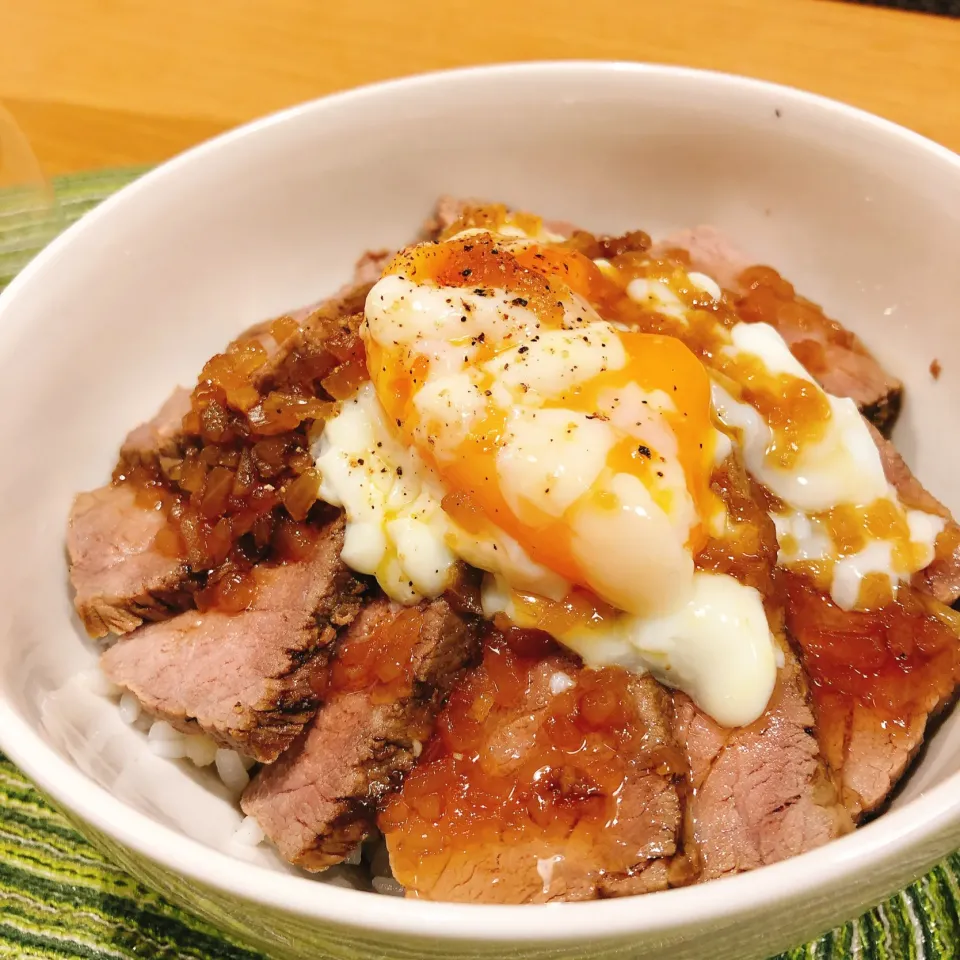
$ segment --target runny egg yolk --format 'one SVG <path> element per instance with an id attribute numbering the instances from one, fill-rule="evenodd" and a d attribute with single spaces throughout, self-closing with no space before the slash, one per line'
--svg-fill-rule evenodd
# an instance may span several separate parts
<path id="1" fill-rule="evenodd" d="M 394 260 L 368 298 L 364 331 L 368 367 L 378 398 L 403 442 L 412 446 L 439 476 L 446 492 L 442 506 L 455 524 L 480 539 L 492 526 L 511 536 L 533 560 L 617 608 L 642 615 L 676 604 L 693 576 L 693 556 L 706 540 L 706 525 L 719 507 L 710 485 L 716 432 L 711 421 L 711 386 L 703 365 L 678 338 L 618 329 L 598 316 L 588 301 L 602 281 L 597 265 L 577 252 L 484 234 L 406 249 Z"/>

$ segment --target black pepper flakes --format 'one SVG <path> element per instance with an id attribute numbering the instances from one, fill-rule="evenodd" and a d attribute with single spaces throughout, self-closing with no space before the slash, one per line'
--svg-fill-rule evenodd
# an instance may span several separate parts
<path id="1" fill-rule="evenodd" d="M 648 446 L 644 445 L 640 445 L 638 448 L 638 453 L 644 457 L 648 459 L 652 459 L 652 452 Z"/>

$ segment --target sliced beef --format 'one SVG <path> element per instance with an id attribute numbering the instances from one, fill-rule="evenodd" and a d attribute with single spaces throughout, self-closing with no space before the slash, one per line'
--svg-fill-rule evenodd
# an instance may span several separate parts
<path id="1" fill-rule="evenodd" d="M 288 357 L 296 351 L 319 354 L 324 346 L 344 332 L 343 322 L 362 313 L 367 294 L 393 255 L 389 250 L 366 251 L 356 263 L 352 279 L 330 297 L 286 315 L 296 322 L 297 328 L 278 343 L 273 334 L 273 320 L 255 325 L 244 332 L 238 340 L 256 338 L 269 354 L 269 361 L 257 371 L 256 386 L 264 393 L 276 386 L 278 376 L 289 376 L 292 371 L 283 369 Z M 315 371 L 320 376 L 335 365 L 336 358 L 329 356 L 329 368 Z M 357 332 L 354 324 L 351 334 Z"/>
<path id="2" fill-rule="evenodd" d="M 120 455 L 121 461 L 135 463 L 148 461 L 158 456 L 174 455 L 178 452 L 179 442 L 182 432 L 182 421 L 184 416 L 191 409 L 191 392 L 183 387 L 177 387 L 160 409 L 155 417 L 132 430 L 127 436 L 121 448 Z"/>
<path id="3" fill-rule="evenodd" d="M 441 195 L 438 200 L 433 212 L 424 224 L 422 230 L 424 236 L 428 239 L 436 239 L 459 219 L 464 209 L 472 203 L 470 199 L 458 198 L 448 195 Z"/>
<path id="4" fill-rule="evenodd" d="M 705 226 L 675 233 L 658 246 L 660 251 L 678 248 L 687 252 L 692 268 L 710 275 L 723 287 L 738 295 L 737 306 L 744 319 L 765 321 L 776 327 L 797 357 L 829 392 L 837 396 L 852 398 L 866 417 L 887 437 L 901 408 L 903 387 L 901 382 L 886 372 L 857 337 L 826 316 L 814 304 L 796 295 L 792 287 L 769 268 L 754 268 L 726 236 L 714 228 Z"/>
<path id="5" fill-rule="evenodd" d="M 136 496 L 134 485 L 118 482 L 77 496 L 68 521 L 67 542 L 71 580 L 75 589 L 75 606 L 87 632 L 94 638 L 127 633 L 147 622 L 161 620 L 191 606 L 196 580 L 187 564 L 164 554 L 155 544 L 155 537 L 165 526 L 164 514 L 145 498 Z M 364 254 L 357 265 L 353 281 L 328 300 L 289 315 L 299 326 L 263 322 L 248 329 L 235 342 L 254 339 L 267 350 L 268 361 L 256 371 L 254 385 L 262 392 L 270 389 L 288 357 L 309 338 L 319 351 L 325 342 L 342 332 L 342 318 L 361 310 L 370 285 L 377 279 L 390 254 L 381 251 Z M 119 472 L 126 474 L 130 468 L 181 455 L 184 441 L 183 419 L 191 407 L 191 392 L 179 386 L 154 418 L 131 431 L 121 447 Z M 337 363 L 331 356 L 328 368 Z"/>
<path id="6" fill-rule="evenodd" d="M 331 296 L 325 299 L 291 314 L 303 327 L 310 328 L 311 322 L 316 326 L 327 326 L 326 321 L 335 318 L 347 317 L 363 311 L 365 301 L 371 287 L 380 278 L 383 271 L 395 254 L 392 250 L 380 249 L 364 252 L 355 264 L 352 279 Z"/>
<path id="7" fill-rule="evenodd" d="M 677 740 L 685 746 L 690 772 L 687 817 L 688 834 L 698 855 L 701 881 L 754 869 L 811 850 L 850 830 L 852 825 L 819 753 L 805 681 L 794 654 L 785 648 L 785 665 L 780 671 L 777 688 L 764 716 L 748 727 L 731 730 L 720 727 L 682 694 L 675 694 Z"/>
<path id="8" fill-rule="evenodd" d="M 150 501 L 138 497 L 133 486 L 113 484 L 76 496 L 68 519 L 67 546 L 71 579 L 75 589 L 74 605 L 89 635 L 94 638 L 129 632 L 147 621 L 163 619 L 191 604 L 192 588 L 187 567 L 177 559 L 166 556 L 154 547 L 154 539 L 165 524 L 165 517 Z M 183 415 L 190 409 L 190 392 L 178 386 L 154 418 L 129 433 L 121 449 L 121 457 L 131 463 L 145 462 L 175 451 Z"/>
<path id="9" fill-rule="evenodd" d="M 339 517 L 320 530 L 306 558 L 290 564 L 263 564 L 256 568 L 257 594 L 250 608 L 240 613 L 187 611 L 165 622 L 145 626 L 119 641 L 102 655 L 101 666 L 110 680 L 136 695 L 147 712 L 185 731 L 202 729 L 221 744 L 265 762 L 273 761 L 296 737 L 315 712 L 319 701 L 311 685 L 311 677 L 324 660 L 338 628 L 350 622 L 358 610 L 361 587 L 338 558 L 343 544 L 343 520 Z"/>
<path id="10" fill-rule="evenodd" d="M 366 251 L 360 258 L 355 265 L 353 278 L 350 283 L 340 290 L 339 295 L 343 296 L 348 294 L 353 295 L 353 291 L 357 288 L 371 285 L 379 279 L 383 271 L 395 254 L 393 250 L 379 249 L 381 250 Z"/>
<path id="11" fill-rule="evenodd" d="M 488 641 L 483 666 L 472 672 L 454 691 L 423 759 L 380 817 L 395 877 L 417 898 L 466 902 L 531 903 L 595 898 L 666 887 L 669 859 L 676 853 L 681 824 L 680 758 L 670 731 L 670 697 L 655 681 L 616 670 L 586 671 L 575 658 L 558 652 L 539 659 L 511 655 Z"/>
<path id="12" fill-rule="evenodd" d="M 902 502 L 907 506 L 943 517 L 947 522 L 937 540 L 935 557 L 932 563 L 915 577 L 914 586 L 945 604 L 953 604 L 960 596 L 960 527 L 954 520 L 948 509 L 923 487 L 890 441 L 883 438 L 876 429 L 872 428 L 872 433 L 879 449 L 886 477 L 889 483 L 894 486 Z"/>
<path id="13" fill-rule="evenodd" d="M 144 623 L 163 619 L 190 606 L 196 582 L 188 563 L 164 553 L 155 543 L 156 536 L 166 526 L 166 516 L 156 503 L 139 493 L 136 485 L 120 480 L 76 497 L 68 521 L 67 545 L 75 607 L 90 637 L 101 638 L 109 633 L 126 634 Z M 182 422 L 191 407 L 191 392 L 179 386 L 153 419 L 131 430 L 121 447 L 118 472 L 125 474 L 131 469 L 179 455 L 184 438 Z M 276 356 L 282 348 L 268 333 L 248 332 L 271 345 Z"/>
<path id="14" fill-rule="evenodd" d="M 733 730 L 722 728 L 681 693 L 675 693 L 675 735 L 686 751 L 689 790 L 686 811 L 686 851 L 691 860 L 698 861 L 699 879 L 708 879 L 752 869 L 815 848 L 851 828 L 819 752 L 808 685 L 795 655 L 781 636 L 784 597 L 776 574 L 777 542 L 774 525 L 739 460 L 731 456 L 714 475 L 713 486 L 728 510 L 724 534 L 709 541 L 697 559 L 699 567 L 730 575 L 759 591 L 764 598 L 772 631 L 777 636 L 783 659 L 774 692 L 764 714 L 750 726 Z"/>
<path id="15" fill-rule="evenodd" d="M 854 820 L 881 807 L 921 744 L 928 721 L 952 700 L 960 683 L 960 648 L 956 615 L 909 587 L 901 586 L 895 602 L 872 614 L 841 610 L 799 576 L 787 575 L 789 594 L 787 625 L 802 653 L 803 663 L 812 683 L 818 738 L 823 756 L 840 785 L 842 800 Z"/>
<path id="16" fill-rule="evenodd" d="M 477 623 L 458 616 L 444 599 L 407 609 L 380 597 L 367 604 L 338 643 L 345 670 L 333 669 L 329 697 L 306 730 L 277 761 L 261 770 L 242 797 L 242 808 L 254 817 L 286 860 L 309 870 L 321 870 L 342 860 L 374 826 L 378 802 L 410 770 L 429 732 L 441 702 L 459 671 L 477 655 Z"/>
<path id="17" fill-rule="evenodd" d="M 77 496 L 72 507 L 67 529 L 67 546 L 70 563 L 70 574 L 75 590 L 74 605 L 88 633 L 92 638 L 102 638 L 110 632 L 120 634 L 134 630 L 146 621 L 161 620 L 190 605 L 192 590 L 188 569 L 181 561 L 164 555 L 154 546 L 155 536 L 167 524 L 164 515 L 156 509 L 139 504 L 134 488 L 124 485 L 111 485 Z"/>

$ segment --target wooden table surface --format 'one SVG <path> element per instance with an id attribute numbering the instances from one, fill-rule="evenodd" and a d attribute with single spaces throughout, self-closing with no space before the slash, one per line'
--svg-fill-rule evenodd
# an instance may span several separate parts
<path id="1" fill-rule="evenodd" d="M 281 107 L 366 82 L 459 65 L 527 59 L 608 58 L 656 61 L 710 68 L 773 80 L 826 94 L 898 121 L 960 151 L 960 21 L 821 0 L 457 0 L 0 0 L 0 99 L 26 133 L 47 175 L 93 168 L 156 162 L 237 124 Z"/>

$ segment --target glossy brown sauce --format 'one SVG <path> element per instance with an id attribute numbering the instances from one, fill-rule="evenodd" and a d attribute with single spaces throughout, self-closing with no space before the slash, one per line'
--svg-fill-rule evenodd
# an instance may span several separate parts
<path id="1" fill-rule="evenodd" d="M 779 330 L 789 342 L 791 351 L 814 377 L 826 371 L 828 361 L 823 344 L 832 344 L 848 349 L 861 350 L 858 339 L 838 323 L 827 317 L 819 306 L 798 295 L 792 285 L 769 266 L 751 266 L 738 276 L 738 283 L 744 292 L 735 300 L 736 311 L 746 322 L 765 322 Z"/>
<path id="2" fill-rule="evenodd" d="M 327 699 L 337 694 L 368 690 L 372 693 L 371 702 L 378 704 L 394 703 L 412 692 L 414 676 L 414 655 L 421 636 L 422 616 L 420 608 L 410 608 L 387 620 L 369 633 L 351 636 L 339 643 L 335 658 L 323 674 L 317 675 L 312 684 L 317 694 Z"/>
<path id="3" fill-rule="evenodd" d="M 359 317 L 323 321 L 312 334 L 286 316 L 243 336 L 206 363 L 193 392 L 177 454 L 120 461 L 114 473 L 114 482 L 135 485 L 140 504 L 164 510 L 168 521 L 156 544 L 166 555 L 182 558 L 204 582 L 196 597 L 200 610 L 215 607 L 232 613 L 248 608 L 256 596 L 256 579 L 250 572 L 260 560 L 293 561 L 305 556 L 311 545 L 311 513 L 317 501 L 319 479 L 310 450 L 310 428 L 333 410 L 333 399 L 351 394 L 359 370 L 365 375 L 364 347 L 358 335 Z"/>
<path id="4" fill-rule="evenodd" d="M 903 726 L 916 717 L 925 715 L 955 688 L 960 679 L 960 616 L 915 590 L 902 585 L 895 600 L 876 612 L 862 613 L 841 610 L 802 576 L 784 573 L 787 595 L 787 625 L 800 647 L 821 722 L 846 715 L 854 705 L 865 707 L 880 720 Z"/>
<path id="5" fill-rule="evenodd" d="M 754 587 L 768 602 L 779 603 L 780 598 L 775 575 L 778 547 L 775 527 L 765 508 L 759 487 L 748 478 L 742 466 L 734 457 L 730 457 L 714 472 L 712 486 L 722 502 L 728 516 L 724 535 L 711 537 L 695 559 L 697 569 L 728 575 L 748 586 Z"/>
<path id="6" fill-rule="evenodd" d="M 636 859 L 636 851 L 604 846 L 603 835 L 617 826 L 623 802 L 632 782 L 654 771 L 667 775 L 673 771 L 678 760 L 650 738 L 631 687 L 631 675 L 620 669 L 580 670 L 574 658 L 562 652 L 544 632 L 509 629 L 491 631 L 485 642 L 482 665 L 463 678 L 439 716 L 434 733 L 420 761 L 381 814 L 378 824 L 387 837 L 395 877 L 413 889 L 430 890 L 454 852 L 476 850 L 494 843 L 528 844 L 548 855 L 583 844 L 601 855 L 591 865 L 597 872 L 629 870 Z M 550 677 L 563 675 L 566 689 L 550 692 Z"/>

